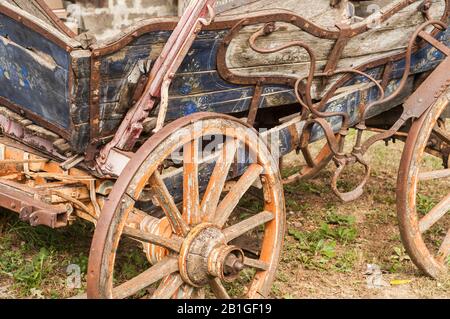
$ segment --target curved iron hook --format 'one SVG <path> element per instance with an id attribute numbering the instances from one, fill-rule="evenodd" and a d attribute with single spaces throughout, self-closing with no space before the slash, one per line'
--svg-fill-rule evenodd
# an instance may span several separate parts
<path id="1" fill-rule="evenodd" d="M 350 158 L 340 159 L 335 157 L 335 161 L 337 168 L 332 178 L 331 185 L 332 189 L 336 196 L 344 202 L 349 202 L 357 199 L 364 193 L 364 189 L 370 177 L 371 169 L 369 164 L 364 160 L 362 156 L 357 154 Z M 360 184 L 356 188 L 351 191 L 347 192 L 341 192 L 338 188 L 337 184 L 343 171 L 348 164 L 352 164 L 353 160 L 360 164 L 364 166 L 365 172 L 364 177 Z"/>

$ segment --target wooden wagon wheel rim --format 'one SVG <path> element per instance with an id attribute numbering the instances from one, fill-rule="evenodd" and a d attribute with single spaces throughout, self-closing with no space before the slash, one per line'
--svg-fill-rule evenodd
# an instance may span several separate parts
<path id="1" fill-rule="evenodd" d="M 232 117 L 210 113 L 198 113 L 178 120 L 168 125 L 148 140 L 134 156 L 118 180 L 103 210 L 95 232 L 91 248 L 88 271 L 88 298 L 125 298 L 132 295 L 154 283 L 162 280 L 153 297 L 167 298 L 176 294 L 184 299 L 193 295 L 193 287 L 202 287 L 204 278 L 217 298 L 226 298 L 230 297 L 223 285 L 223 264 L 227 263 L 232 251 L 236 258 L 237 271 L 244 266 L 255 268 L 256 273 L 248 289 L 246 296 L 250 298 L 265 297 L 269 293 L 279 258 L 284 235 L 285 217 L 283 190 L 278 168 L 268 149 L 255 131 Z M 194 143 L 202 136 L 223 135 L 232 140 L 224 143 L 223 149 L 233 149 L 229 146 L 238 141 L 254 152 L 257 161 L 247 166 L 245 171 L 238 179 L 235 185 L 221 201 L 220 196 L 231 164 L 228 160 L 217 160 L 202 201 L 199 197 L 198 182 L 198 168 L 195 160 L 190 162 L 185 159 L 196 157 Z M 157 263 L 139 275 L 117 287 L 113 287 L 113 275 L 117 248 L 121 237 L 125 233 L 134 238 L 166 248 L 170 252 Z M 157 236 L 129 226 L 128 219 L 137 199 L 146 185 L 151 184 L 152 192 L 165 213 L 173 232 L 171 237 Z M 163 181 L 158 169 L 162 161 L 174 151 L 184 146 L 183 159 L 183 211 L 179 210 Z M 263 187 L 264 207 L 263 211 L 231 226 L 225 226 L 227 221 L 242 195 L 255 181 L 259 176 Z M 263 224 L 265 228 L 259 259 L 249 258 L 240 253 L 240 248 L 231 245 L 230 241 Z M 193 245 L 205 244 L 200 240 L 206 233 L 215 244 L 215 248 L 208 252 L 208 275 L 190 273 L 188 258 Z M 201 126 L 200 130 L 192 129 L 197 125 Z M 225 157 L 231 153 L 224 151 Z"/>
<path id="2" fill-rule="evenodd" d="M 417 203 L 417 199 L 420 182 L 439 179 L 449 179 L 450 173 L 447 162 L 441 170 L 423 172 L 419 169 L 426 153 L 435 156 L 439 153 L 429 150 L 429 139 L 435 132 L 439 118 L 449 104 L 448 93 L 442 95 L 433 107 L 419 119 L 414 122 L 409 133 L 400 165 L 397 188 L 397 210 L 401 236 L 406 250 L 417 267 L 429 276 L 437 278 L 448 273 L 447 260 L 450 254 L 450 228 L 446 233 L 437 252 L 430 249 L 423 235 L 446 216 L 450 211 L 450 192 L 423 216 L 419 215 Z M 449 128 L 447 127 L 447 136 L 450 136 Z M 441 155 L 445 161 L 445 156 Z"/>

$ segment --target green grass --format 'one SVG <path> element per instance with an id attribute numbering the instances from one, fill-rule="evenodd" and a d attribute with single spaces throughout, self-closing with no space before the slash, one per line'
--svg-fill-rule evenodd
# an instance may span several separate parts
<path id="1" fill-rule="evenodd" d="M 403 269 L 406 263 L 409 263 L 410 259 L 410 258 L 407 254 L 403 246 L 394 246 L 392 254 L 389 258 L 390 263 L 387 268 L 391 273 L 395 273 Z"/>
<path id="2" fill-rule="evenodd" d="M 24 243 L 21 247 L 6 246 L 3 239 L 0 254 L 0 275 L 12 279 L 14 283 L 14 287 L 18 290 L 19 295 L 29 295 L 33 289 L 36 289 L 42 286 L 44 280 L 56 270 L 59 266 L 58 260 L 55 257 L 55 253 L 53 250 L 42 247 L 37 254 L 31 254 Z"/>
<path id="3" fill-rule="evenodd" d="M 297 241 L 297 244 L 289 247 L 293 254 L 297 254 L 297 259 L 308 269 L 322 269 L 326 270 L 333 269 L 341 271 L 349 271 L 353 266 L 353 264 L 356 259 L 354 250 L 348 251 L 345 246 L 356 241 L 357 235 L 357 230 L 355 226 L 355 217 L 348 215 L 341 215 L 331 211 L 326 217 L 325 222 L 321 222 L 319 227 L 311 231 L 302 231 L 294 228 L 289 229 L 288 234 Z"/>
<path id="4" fill-rule="evenodd" d="M 436 201 L 434 200 L 430 197 L 426 195 L 418 194 L 417 197 L 417 211 L 418 209 L 419 213 L 424 214 L 428 213 L 436 204 Z"/>
<path id="5" fill-rule="evenodd" d="M 0 281 L 11 286 L 14 291 L 14 297 L 51 298 L 67 297 L 78 293 L 66 290 L 65 281 L 67 277 L 66 270 L 71 263 L 79 265 L 83 276 L 87 271 L 87 263 L 92 231 L 92 225 L 82 222 L 77 222 L 73 225 L 63 229 L 51 229 L 43 226 L 33 227 L 19 220 L 16 214 L 5 211 L 0 211 L 0 223 L 2 227 L 0 231 Z"/>

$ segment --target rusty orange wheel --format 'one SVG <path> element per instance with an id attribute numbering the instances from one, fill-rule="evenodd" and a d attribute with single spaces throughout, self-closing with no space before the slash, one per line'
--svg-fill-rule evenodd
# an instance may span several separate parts
<path id="1" fill-rule="evenodd" d="M 282 184 L 277 165 L 268 149 L 256 131 L 231 117 L 208 113 L 199 113 L 181 119 L 169 124 L 147 141 L 134 156 L 116 183 L 103 210 L 95 232 L 91 249 L 88 271 L 88 298 L 125 298 L 147 294 L 153 298 L 244 297 L 255 298 L 268 296 L 278 263 L 285 230 L 285 211 Z M 127 278 L 123 278 L 120 253 L 122 245 L 128 249 L 132 243 L 138 244 L 141 254 L 143 249 L 149 266 Z M 259 202 L 253 197 L 247 198 L 248 190 L 255 187 L 262 189 Z M 127 258 L 126 262 L 131 263 L 135 258 Z"/>
<path id="2" fill-rule="evenodd" d="M 450 142 L 450 120 L 444 118 L 444 114 L 448 114 L 447 110 L 449 103 L 449 93 L 442 96 L 421 118 L 415 121 L 408 135 L 400 166 L 397 188 L 397 205 L 399 224 L 403 243 L 412 260 L 418 268 L 428 275 L 435 278 L 448 274 L 450 262 L 450 172 L 449 164 Z"/>

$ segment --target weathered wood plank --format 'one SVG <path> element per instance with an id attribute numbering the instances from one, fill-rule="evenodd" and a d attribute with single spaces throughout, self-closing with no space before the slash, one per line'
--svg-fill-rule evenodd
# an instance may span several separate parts
<path id="1" fill-rule="evenodd" d="M 367 62 L 381 53 L 405 48 L 412 33 L 424 20 L 422 14 L 416 10 L 420 3 L 415 3 L 395 15 L 383 23 L 362 34 L 357 36 L 350 40 L 343 53 L 342 58 L 352 58 L 365 56 Z M 279 65 L 296 63 L 309 62 L 309 57 L 304 49 L 291 48 L 278 53 L 270 54 L 260 54 L 253 52 L 248 43 L 249 37 L 262 25 L 246 26 L 239 35 L 230 45 L 228 56 L 228 64 L 231 69 L 258 66 L 267 66 L 266 72 L 273 73 Z M 279 23 L 279 30 L 271 35 L 261 38 L 257 43 L 262 47 L 274 47 L 282 45 L 297 39 L 307 44 L 313 48 L 317 59 L 321 61 L 326 61 L 334 45 L 334 41 L 319 39 L 286 23 Z M 444 0 L 436 0 L 433 6 L 432 15 L 435 19 L 443 15 L 444 8 Z"/>
<path id="2" fill-rule="evenodd" d="M 182 97 L 184 96 L 175 97 L 170 100 L 167 116 L 167 120 L 173 120 L 183 116 L 197 112 L 204 111 L 223 113 L 238 113 L 248 110 L 251 100 L 253 92 L 253 87 L 240 87 L 232 90 L 216 91 L 190 96 Z M 264 108 L 295 103 L 296 99 L 292 89 L 287 87 L 269 86 L 264 88 L 260 108 Z M 419 73 L 431 69 L 441 61 L 443 57 L 440 53 L 433 49 L 425 48 L 416 54 L 413 59 L 413 65 L 412 72 Z M 115 128 L 120 122 L 121 116 L 117 114 L 104 121 L 102 125 L 106 135 L 114 132 Z M 393 73 L 393 78 L 400 78 L 404 70 L 404 62 L 401 61 L 394 64 Z M 346 86 L 367 82 L 366 78 L 356 77 L 348 82 Z M 376 68 L 368 72 L 377 78 L 380 78 L 382 69 Z M 350 95 L 344 98 L 355 103 L 355 107 L 360 104 L 359 98 Z M 118 105 L 112 102 L 110 105 L 111 111 Z M 378 94 L 376 88 L 371 94 L 376 98 Z M 334 109 L 333 103 L 328 105 L 329 110 Z M 104 114 L 114 114 L 109 111 Z"/>
<path id="3" fill-rule="evenodd" d="M 2 0 L 0 4 L 0 84 L 1 88 L 0 95 L 5 101 L 6 105 L 13 108 L 17 113 L 16 107 L 25 112 L 27 117 L 31 119 L 36 123 L 66 137 L 73 133 L 70 129 L 72 121 L 70 110 L 72 92 L 70 88 L 72 74 L 70 51 L 75 50 L 80 46 L 78 42 L 43 21 L 11 4 Z"/>
<path id="4" fill-rule="evenodd" d="M 71 37 L 75 37 L 77 35 L 71 31 L 54 13 L 48 6 L 44 1 L 28 0 L 5 0 L 17 6 L 21 9 L 27 12 L 55 28 L 56 29 Z"/>
<path id="5" fill-rule="evenodd" d="M 404 48 L 407 42 L 407 36 L 412 33 L 415 26 L 423 20 L 420 13 L 417 13 L 414 4 L 393 17 L 377 29 L 366 33 L 351 40 L 338 67 L 346 67 L 361 64 L 381 54 L 389 54 Z M 171 94 L 188 96 L 220 90 L 234 89 L 233 85 L 217 79 L 217 74 L 202 72 L 215 70 L 216 60 L 216 49 L 225 32 L 215 32 L 207 31 L 201 33 L 180 69 L 171 89 Z M 309 68 L 309 58 L 302 50 L 292 49 L 273 55 L 257 55 L 249 48 L 247 41 L 250 34 L 256 30 L 259 26 L 251 26 L 244 29 L 229 51 L 228 64 L 233 71 L 241 75 L 263 75 L 288 74 L 305 75 Z M 162 43 L 170 33 L 158 32 L 138 38 L 133 44 L 117 53 L 106 57 L 102 65 L 102 70 L 104 87 L 102 88 L 103 96 L 102 102 L 108 103 L 115 102 L 119 99 L 122 91 L 120 87 L 125 85 L 122 81 L 139 60 L 157 56 Z M 292 32 L 293 26 L 285 26 L 285 31 L 277 32 L 261 42 L 267 41 L 266 46 L 274 41 L 278 44 L 284 43 L 298 37 L 314 47 L 318 55 L 318 70 L 322 69 L 333 45 L 333 41 L 321 40 L 297 30 L 297 34 Z M 436 0 L 437 5 L 433 6 L 436 16 L 441 13 L 443 0 Z M 159 48 L 142 47 L 136 43 L 158 43 Z M 260 1 L 252 5 L 266 7 L 265 1 Z M 379 47 L 374 47 L 374 43 L 379 43 Z M 140 42 L 142 37 L 146 37 L 145 41 Z M 369 45 L 361 45 L 362 40 L 366 43 Z"/>
<path id="6" fill-rule="evenodd" d="M 66 129 L 70 128 L 69 98 L 68 85 L 68 70 L 58 66 L 55 62 L 33 51 L 18 45 L 7 38 L 0 36 L 0 78 L 1 96 L 11 102 L 27 109 L 35 114 L 40 116 L 47 121 Z"/>
<path id="7" fill-rule="evenodd" d="M 290 10 L 306 18 L 313 20 L 318 24 L 322 25 L 325 27 L 334 27 L 335 24 L 342 19 L 342 10 L 331 9 L 329 0 L 314 0 L 314 2 L 309 1 L 287 0 L 281 1 L 265 0 L 261 0 L 226 12 L 222 14 L 227 16 L 232 15 L 250 13 L 261 10 L 276 9 L 281 9 Z"/>

